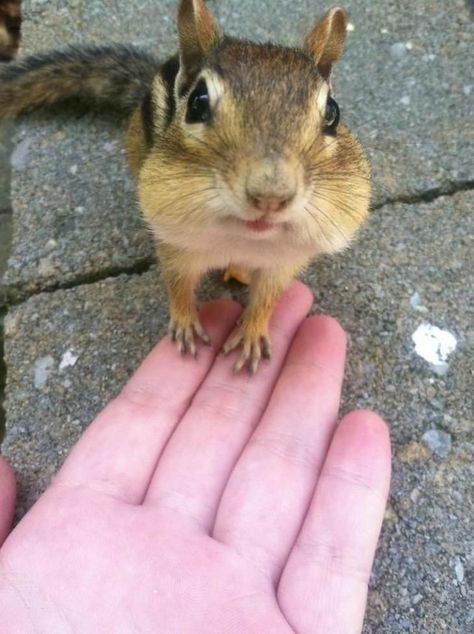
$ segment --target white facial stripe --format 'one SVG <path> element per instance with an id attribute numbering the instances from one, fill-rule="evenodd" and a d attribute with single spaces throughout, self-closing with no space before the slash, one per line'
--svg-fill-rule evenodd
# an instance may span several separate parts
<path id="1" fill-rule="evenodd" d="M 316 96 L 317 106 L 322 115 L 324 115 L 329 92 L 329 86 L 325 81 L 320 87 Z"/>
<path id="2" fill-rule="evenodd" d="M 167 107 L 166 96 L 167 89 L 161 76 L 157 75 L 153 80 L 152 89 L 152 100 L 157 110 L 161 112 L 165 112 Z"/>
<path id="3" fill-rule="evenodd" d="M 200 79 L 204 79 L 206 83 L 208 91 L 211 108 L 217 104 L 224 92 L 224 87 L 223 83 L 217 74 L 209 70 L 205 70 L 199 77 L 198 81 Z"/>

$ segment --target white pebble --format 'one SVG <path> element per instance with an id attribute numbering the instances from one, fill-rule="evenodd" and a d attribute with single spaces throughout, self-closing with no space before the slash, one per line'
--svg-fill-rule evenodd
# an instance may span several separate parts
<path id="1" fill-rule="evenodd" d="M 76 363 L 80 355 L 74 353 L 72 349 L 68 349 L 63 355 L 60 362 L 59 366 L 59 370 L 61 371 L 68 367 L 73 367 Z"/>
<path id="2" fill-rule="evenodd" d="M 448 358 L 455 350 L 457 345 L 457 341 L 454 335 L 448 331 L 439 328 L 427 323 L 422 323 L 412 335 L 412 340 L 415 345 L 415 352 L 431 365 L 433 370 L 438 374 L 442 375 L 446 373 L 449 367 L 447 362 Z"/>

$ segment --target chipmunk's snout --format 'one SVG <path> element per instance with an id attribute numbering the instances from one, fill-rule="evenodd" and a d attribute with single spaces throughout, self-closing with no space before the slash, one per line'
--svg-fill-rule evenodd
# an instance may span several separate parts
<path id="1" fill-rule="evenodd" d="M 245 191 L 248 202 L 254 207 L 265 212 L 277 212 L 286 208 L 295 197 L 297 190 L 297 175 L 294 167 L 288 160 L 281 158 L 268 158 L 251 163 L 248 168 L 245 186 Z"/>

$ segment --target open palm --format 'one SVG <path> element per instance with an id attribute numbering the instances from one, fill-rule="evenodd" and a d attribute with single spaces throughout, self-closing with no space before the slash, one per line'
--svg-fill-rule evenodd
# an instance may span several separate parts
<path id="1" fill-rule="evenodd" d="M 273 358 L 253 377 L 232 374 L 232 359 L 216 355 L 241 311 L 233 302 L 218 301 L 203 307 L 202 320 L 214 344 L 200 351 L 198 361 L 177 357 L 173 344 L 166 338 L 154 349 L 119 396 L 91 424 L 46 492 L 8 537 L 0 551 L 0 631 L 16 633 L 198 633 L 259 633 L 315 632 L 344 634 L 361 631 L 368 581 L 388 489 L 390 466 L 389 440 L 385 424 L 372 412 L 352 412 L 336 427 L 345 354 L 345 334 L 334 320 L 324 317 L 305 318 L 313 299 L 302 284 L 294 284 L 279 304 L 272 321 Z M 0 461 L 0 539 L 6 536 L 13 503 L 13 480 L 6 463 Z"/>

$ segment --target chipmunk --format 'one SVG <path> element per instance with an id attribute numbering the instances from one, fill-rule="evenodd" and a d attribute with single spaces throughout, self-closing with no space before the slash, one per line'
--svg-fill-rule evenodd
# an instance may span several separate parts
<path id="1" fill-rule="evenodd" d="M 340 122 L 340 114 L 331 83 L 332 68 L 345 46 L 347 18 L 341 7 L 328 10 L 307 35 L 301 49 L 244 41 L 223 35 L 203 0 L 181 0 L 178 9 L 179 53 L 162 64 L 148 54 L 129 47 L 73 48 L 25 59 L 0 70 L 0 117 L 12 117 L 32 108 L 70 99 L 123 108 L 132 112 L 126 143 L 129 165 L 136 180 L 140 209 L 152 232 L 170 303 L 170 333 L 180 353 L 196 355 L 196 340 L 210 341 L 199 321 L 194 292 L 202 276 L 212 269 L 227 269 L 229 274 L 249 283 L 249 300 L 240 322 L 224 346 L 224 354 L 241 347 L 235 370 L 246 367 L 254 374 L 262 358 L 270 359 L 269 322 L 275 303 L 296 275 L 317 255 L 344 250 L 367 215 L 370 197 L 369 165 L 360 144 Z"/>

